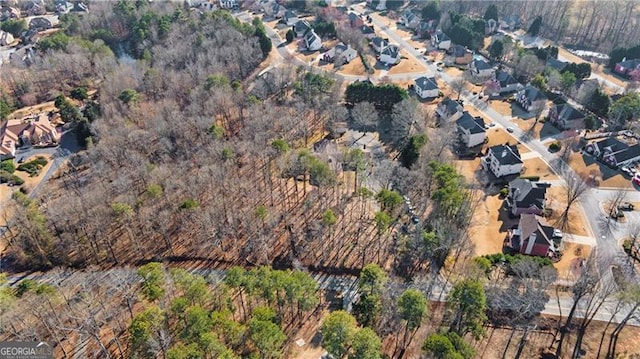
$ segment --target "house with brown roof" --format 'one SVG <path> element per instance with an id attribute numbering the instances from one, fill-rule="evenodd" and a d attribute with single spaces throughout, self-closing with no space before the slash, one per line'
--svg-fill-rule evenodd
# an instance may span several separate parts
<path id="1" fill-rule="evenodd" d="M 510 247 L 522 254 L 528 255 L 545 257 L 552 256 L 559 251 L 561 244 L 562 233 L 551 226 L 544 223 L 534 214 L 522 214 L 517 228 L 510 230 L 507 237 Z"/>
<path id="2" fill-rule="evenodd" d="M 56 129 L 49 121 L 46 115 L 41 115 L 35 118 L 20 120 L 15 119 L 7 121 L 0 126 L 0 159 L 14 158 L 15 154 L 16 148 L 22 146 L 34 146 L 43 147 L 56 145 L 60 139 L 60 135 Z"/>

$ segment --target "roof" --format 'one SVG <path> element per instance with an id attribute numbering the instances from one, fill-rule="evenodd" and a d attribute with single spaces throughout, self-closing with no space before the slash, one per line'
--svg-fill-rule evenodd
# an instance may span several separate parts
<path id="1" fill-rule="evenodd" d="M 463 106 L 458 102 L 448 97 L 445 97 L 440 103 L 438 106 L 442 106 L 445 107 L 445 108 L 448 113 L 452 113 L 463 110 Z"/>
<path id="2" fill-rule="evenodd" d="M 522 90 L 526 98 L 531 102 L 539 101 L 541 100 L 546 101 L 547 97 L 537 88 L 531 85 L 528 85 Z"/>
<path id="3" fill-rule="evenodd" d="M 499 71 L 497 72 L 496 73 L 496 79 L 500 84 L 501 87 L 505 87 L 509 85 L 517 84 L 518 82 L 512 75 L 504 71 Z"/>
<path id="4" fill-rule="evenodd" d="M 361 32 L 366 35 L 369 34 L 374 34 L 375 32 L 373 28 L 369 26 L 365 25 L 362 25 L 360 28 Z"/>
<path id="5" fill-rule="evenodd" d="M 622 61 L 616 64 L 628 69 L 638 67 L 640 64 L 640 59 L 638 58 L 634 59 L 633 59 Z"/>
<path id="6" fill-rule="evenodd" d="M 397 58 L 399 56 L 399 52 L 400 50 L 398 46 L 394 45 L 389 45 L 382 50 L 381 54 L 387 55 L 393 58 Z"/>
<path id="7" fill-rule="evenodd" d="M 484 125 L 485 125 L 484 120 L 480 117 L 474 117 L 470 115 L 466 110 L 461 117 L 456 121 L 457 127 L 467 130 L 472 134 L 482 133 L 486 132 Z"/>
<path id="8" fill-rule="evenodd" d="M 585 115 L 581 112 L 570 105 L 566 103 L 564 104 L 559 104 L 553 107 L 557 114 L 558 114 L 558 118 L 562 120 L 567 121 L 580 120 L 585 118 Z"/>
<path id="9" fill-rule="evenodd" d="M 371 43 L 376 47 L 380 48 L 381 47 L 387 47 L 389 43 L 387 39 L 384 39 L 380 37 L 373 37 L 375 38 L 371 39 Z"/>
<path id="10" fill-rule="evenodd" d="M 440 30 L 436 33 L 436 41 L 441 42 L 446 41 L 450 41 L 450 38 L 444 33 Z"/>
<path id="11" fill-rule="evenodd" d="M 620 151 L 613 153 L 613 156 L 618 164 L 623 162 L 626 161 L 631 160 L 637 157 L 640 157 L 640 144 L 635 144 L 637 145 L 630 146 Z"/>
<path id="12" fill-rule="evenodd" d="M 288 10 L 284 13 L 284 17 L 287 18 L 293 18 L 298 16 L 291 10 Z"/>
<path id="13" fill-rule="evenodd" d="M 419 87 L 423 90 L 431 90 L 438 89 L 438 86 L 436 82 L 435 78 L 428 78 L 424 76 L 416 79 L 415 78 L 415 83 L 417 87 Z"/>
<path id="14" fill-rule="evenodd" d="M 300 31 L 304 32 L 308 29 L 312 27 L 311 26 L 309 22 L 305 20 L 300 20 L 294 24 L 295 31 Z"/>
<path id="15" fill-rule="evenodd" d="M 604 149 L 610 147 L 612 153 L 618 152 L 624 150 L 628 147 L 628 145 L 618 140 L 617 138 L 613 137 L 609 137 L 605 139 L 594 143 L 594 144 L 600 151 L 604 151 Z"/>
<path id="16" fill-rule="evenodd" d="M 474 58 L 473 63 L 475 68 L 479 71 L 481 70 L 492 69 L 492 66 L 487 62 L 483 60 L 475 59 Z"/>
<path id="17" fill-rule="evenodd" d="M 551 238 L 553 237 L 554 228 L 550 226 L 542 224 L 538 219 L 535 214 L 522 214 L 520 218 L 519 225 L 521 241 L 529 239 L 531 235 L 536 234 L 535 243 L 537 244 L 550 245 L 554 244 Z"/>
<path id="18" fill-rule="evenodd" d="M 310 44 L 314 42 L 316 39 L 320 39 L 320 38 L 315 32 L 312 28 L 310 32 L 309 30 L 304 36 L 305 41 Z"/>
<path id="19" fill-rule="evenodd" d="M 509 195 L 514 205 L 518 208 L 529 208 L 534 206 L 541 209 L 544 207 L 544 203 L 546 196 L 546 186 L 538 186 L 537 182 L 532 182 L 526 179 L 519 178 L 509 182 Z"/>
<path id="20" fill-rule="evenodd" d="M 461 45 L 453 45 L 449 51 L 454 57 L 462 57 L 466 55 L 467 53 L 471 53 L 470 52 L 468 49 Z"/>
<path id="21" fill-rule="evenodd" d="M 549 57 L 546 62 L 546 66 L 549 67 L 553 68 L 560 72 L 568 65 L 568 63 L 557 59 L 552 57 Z"/>
<path id="22" fill-rule="evenodd" d="M 497 146 L 490 147 L 488 151 L 492 156 L 496 158 L 501 165 L 511 165 L 516 164 L 523 163 L 516 145 L 511 146 L 507 145 L 495 145 Z"/>

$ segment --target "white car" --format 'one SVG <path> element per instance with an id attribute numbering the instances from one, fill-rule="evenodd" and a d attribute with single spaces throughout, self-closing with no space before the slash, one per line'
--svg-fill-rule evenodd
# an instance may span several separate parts
<path id="1" fill-rule="evenodd" d="M 514 128 L 512 127 L 507 127 L 506 130 L 507 132 L 512 133 L 514 132 Z"/>

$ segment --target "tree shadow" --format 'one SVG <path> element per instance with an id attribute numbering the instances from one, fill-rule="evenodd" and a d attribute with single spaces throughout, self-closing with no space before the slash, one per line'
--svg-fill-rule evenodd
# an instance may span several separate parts
<path id="1" fill-rule="evenodd" d="M 541 141 L 547 138 L 550 138 L 558 135 L 562 132 L 552 124 L 549 121 L 545 122 L 540 130 L 539 136 Z"/>
<path id="2" fill-rule="evenodd" d="M 535 113 L 529 112 L 525 110 L 518 104 L 514 101 L 515 102 L 511 102 L 510 106 L 511 110 L 511 114 L 513 117 L 517 117 L 523 119 L 523 120 L 527 120 L 535 118 Z"/>

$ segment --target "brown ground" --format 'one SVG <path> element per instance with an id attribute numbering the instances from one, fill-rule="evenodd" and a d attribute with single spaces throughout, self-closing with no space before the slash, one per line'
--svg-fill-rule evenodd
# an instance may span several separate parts
<path id="1" fill-rule="evenodd" d="M 360 57 L 358 56 L 349 63 L 344 65 L 339 68 L 337 72 L 342 74 L 362 76 L 366 75 L 366 71 L 364 66 Z M 371 65 L 375 63 L 375 59 L 373 59 L 373 62 L 370 61 Z"/>
<path id="2" fill-rule="evenodd" d="M 553 180 L 558 179 L 558 177 L 542 159 L 538 157 L 531 158 L 524 161 L 524 165 L 525 171 L 522 176 L 539 176 L 541 181 L 548 180 Z"/>
<path id="3" fill-rule="evenodd" d="M 489 147 L 497 145 L 503 145 L 507 143 L 510 145 L 519 144 L 518 148 L 521 155 L 525 153 L 530 152 L 525 146 L 520 145 L 517 139 L 515 138 L 505 130 L 501 128 L 494 127 L 487 131 L 488 142 L 485 146 Z"/>
<path id="4" fill-rule="evenodd" d="M 587 245 L 567 242 L 565 241 L 561 260 L 554 265 L 558 272 L 559 278 L 562 279 L 575 278 L 575 269 L 578 268 L 580 261 L 587 258 L 591 252 L 592 247 Z"/>
<path id="5" fill-rule="evenodd" d="M 54 105 L 54 101 L 48 101 L 50 102 L 44 102 L 34 106 L 24 107 L 15 111 L 8 116 L 9 119 L 20 119 L 35 113 L 47 112 L 56 110 Z"/>
<path id="6" fill-rule="evenodd" d="M 507 229 L 517 224 L 517 220 L 513 219 L 509 219 L 507 213 L 502 209 L 503 201 L 496 195 L 491 196 L 486 196 L 477 209 L 475 213 L 475 218 L 470 230 L 471 236 L 471 240 L 474 245 L 474 255 L 478 256 L 487 254 L 502 253 L 503 244 Z"/>
<path id="7" fill-rule="evenodd" d="M 511 108 L 511 104 L 507 102 L 499 100 L 490 100 L 490 106 L 499 113 L 504 116 L 508 117 L 512 116 Z"/>
<path id="8" fill-rule="evenodd" d="M 448 67 L 446 68 L 445 68 L 444 72 L 453 77 L 457 77 L 462 75 L 463 71 L 461 69 L 454 67 Z"/>
<path id="9" fill-rule="evenodd" d="M 547 192 L 547 208 L 551 208 L 553 211 L 551 216 L 547 220 L 550 225 L 555 225 L 558 221 L 565 207 L 566 201 L 565 189 L 560 186 L 551 186 Z M 568 227 L 565 232 L 583 236 L 589 236 L 580 207 L 576 205 L 571 208 L 569 212 L 569 220 Z"/>
<path id="10" fill-rule="evenodd" d="M 394 66 L 389 69 L 388 74 L 392 75 L 393 74 L 416 73 L 423 73 L 428 70 L 421 64 L 416 61 L 413 56 L 409 56 L 405 50 L 401 50 L 402 59 L 399 64 Z"/>
<path id="11" fill-rule="evenodd" d="M 578 153 L 573 153 L 569 159 L 569 163 L 576 173 L 578 173 L 585 177 L 594 176 L 598 181 L 600 187 L 634 188 L 632 182 L 619 171 L 616 171 L 595 161 L 592 157 Z"/>

